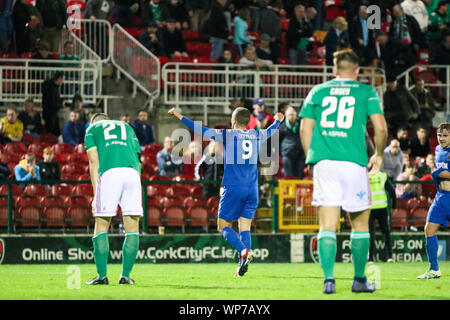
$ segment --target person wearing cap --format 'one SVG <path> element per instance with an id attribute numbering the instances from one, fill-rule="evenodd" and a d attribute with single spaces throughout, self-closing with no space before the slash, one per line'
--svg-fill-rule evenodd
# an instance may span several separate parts
<path id="1" fill-rule="evenodd" d="M 139 38 L 140 42 L 150 51 L 157 56 L 167 56 L 164 49 L 164 45 L 163 36 L 161 32 L 158 28 L 157 22 L 152 21 L 148 23 L 147 29 Z"/>
<path id="2" fill-rule="evenodd" d="M 277 57 L 271 47 L 271 39 L 269 35 L 267 34 L 262 34 L 260 38 L 260 44 L 256 50 L 256 53 L 259 59 L 272 61 L 275 64 L 277 64 Z"/>
<path id="3" fill-rule="evenodd" d="M 169 58 L 178 57 L 189 57 L 187 51 L 186 44 L 181 31 L 176 28 L 176 22 L 173 18 L 167 19 L 167 23 L 163 31 L 164 46 L 166 54 Z"/>
<path id="4" fill-rule="evenodd" d="M 253 100 L 253 112 L 251 115 L 250 120 L 247 126 L 248 131 L 249 130 L 254 129 L 260 130 L 258 129 L 265 129 L 269 126 L 274 122 L 274 118 L 271 114 L 267 113 L 264 109 L 264 102 L 261 98 L 257 98 Z"/>
<path id="5" fill-rule="evenodd" d="M 38 164 L 38 166 L 40 169 L 40 176 L 42 180 L 60 180 L 61 170 L 60 166 L 57 161 L 53 161 L 54 157 L 54 152 L 52 148 L 50 147 L 46 147 L 43 151 L 43 156 Z"/>

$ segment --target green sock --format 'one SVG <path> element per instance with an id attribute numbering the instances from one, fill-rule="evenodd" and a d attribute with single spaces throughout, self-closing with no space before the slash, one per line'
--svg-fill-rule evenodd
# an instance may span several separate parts
<path id="1" fill-rule="evenodd" d="M 370 236 L 369 232 L 351 232 L 351 250 L 353 258 L 354 270 L 354 276 L 358 278 L 365 278 L 365 268 L 370 245 Z"/>
<path id="2" fill-rule="evenodd" d="M 122 249 L 123 251 L 123 264 L 122 277 L 126 277 L 128 279 L 131 271 L 134 265 L 137 254 L 139 247 L 139 232 L 133 233 L 127 233 L 124 240 Z"/>
<path id="3" fill-rule="evenodd" d="M 94 254 L 95 262 L 97 269 L 99 279 L 104 278 L 107 274 L 107 265 L 109 253 L 109 247 L 108 232 L 101 232 L 96 234 L 93 238 Z"/>
<path id="4" fill-rule="evenodd" d="M 336 235 L 334 231 L 326 230 L 321 230 L 318 234 L 318 244 L 319 258 L 321 266 L 324 272 L 325 279 L 334 279 L 334 267 L 337 249 L 336 239 Z"/>

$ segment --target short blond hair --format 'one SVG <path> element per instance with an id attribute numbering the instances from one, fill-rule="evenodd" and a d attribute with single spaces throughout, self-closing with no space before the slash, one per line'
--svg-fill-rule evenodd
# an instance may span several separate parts
<path id="1" fill-rule="evenodd" d="M 54 154 L 54 151 L 51 147 L 47 147 L 43 149 L 43 154 Z"/>
<path id="2" fill-rule="evenodd" d="M 36 158 L 35 154 L 31 153 L 28 153 L 25 155 L 25 159 L 28 161 L 35 161 L 36 159 Z"/>
<path id="3" fill-rule="evenodd" d="M 336 51 L 333 55 L 333 62 L 338 72 L 343 71 L 352 71 L 359 67 L 359 59 L 355 52 L 351 49 L 342 49 L 344 50 Z"/>
<path id="4" fill-rule="evenodd" d="M 333 21 L 333 27 L 337 28 L 343 31 L 347 31 L 348 29 L 348 24 L 344 17 L 340 16 Z"/>

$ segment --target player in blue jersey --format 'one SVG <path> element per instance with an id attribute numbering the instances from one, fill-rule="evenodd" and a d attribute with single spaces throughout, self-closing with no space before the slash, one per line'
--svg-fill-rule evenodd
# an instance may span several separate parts
<path id="1" fill-rule="evenodd" d="M 447 227 L 450 221 L 450 123 L 446 122 L 439 125 L 437 129 L 437 136 L 439 145 L 435 149 L 435 168 L 432 174 L 433 180 L 437 188 L 437 192 L 433 203 L 428 210 L 427 222 L 425 226 L 426 246 L 426 250 L 430 266 L 428 271 L 416 278 L 421 279 L 429 279 L 440 278 L 441 274 L 438 264 L 438 239 L 436 234 L 439 229 L 440 225 Z"/>
<path id="2" fill-rule="evenodd" d="M 232 129 L 223 129 L 219 130 L 206 128 L 183 116 L 173 108 L 168 113 L 176 117 L 191 130 L 201 135 L 223 143 L 224 147 L 224 173 L 222 181 L 223 191 L 220 198 L 218 218 L 218 230 L 223 236 L 240 254 L 240 260 L 235 276 L 242 276 L 248 271 L 248 264 L 254 256 L 251 250 L 251 237 L 250 233 L 251 223 L 258 205 L 258 157 L 261 143 L 267 140 L 276 130 L 284 117 L 281 113 L 276 113 L 274 123 L 265 130 L 245 130 L 250 120 L 250 112 L 245 108 L 239 107 L 234 110 L 231 119 Z M 232 228 L 232 223 L 237 219 L 239 223 L 239 236 Z"/>

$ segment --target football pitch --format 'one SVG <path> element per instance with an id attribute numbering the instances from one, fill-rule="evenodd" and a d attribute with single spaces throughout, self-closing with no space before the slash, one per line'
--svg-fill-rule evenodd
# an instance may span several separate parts
<path id="1" fill-rule="evenodd" d="M 353 274 L 353 264 L 336 263 L 335 273 L 337 293 L 333 295 L 322 295 L 323 278 L 319 264 L 306 263 L 296 264 L 274 263 L 250 263 L 248 274 L 239 278 L 234 277 L 236 264 L 225 263 L 217 264 L 136 264 L 131 276 L 136 282 L 134 286 L 119 285 L 118 280 L 121 270 L 121 264 L 112 264 L 108 266 L 108 276 L 110 284 L 106 286 L 88 286 L 83 283 L 96 275 L 95 264 L 71 265 L 0 265 L 0 282 L 2 286 L 0 293 L 0 300 L 70 300 L 75 299 L 90 300 L 249 300 L 358 299 L 399 299 L 403 300 L 430 299 L 450 299 L 450 262 L 439 263 L 443 276 L 439 279 L 419 280 L 415 277 L 427 270 L 428 263 L 377 263 L 367 266 L 372 275 L 378 275 L 380 288 L 373 294 L 355 294 L 350 291 Z"/>

